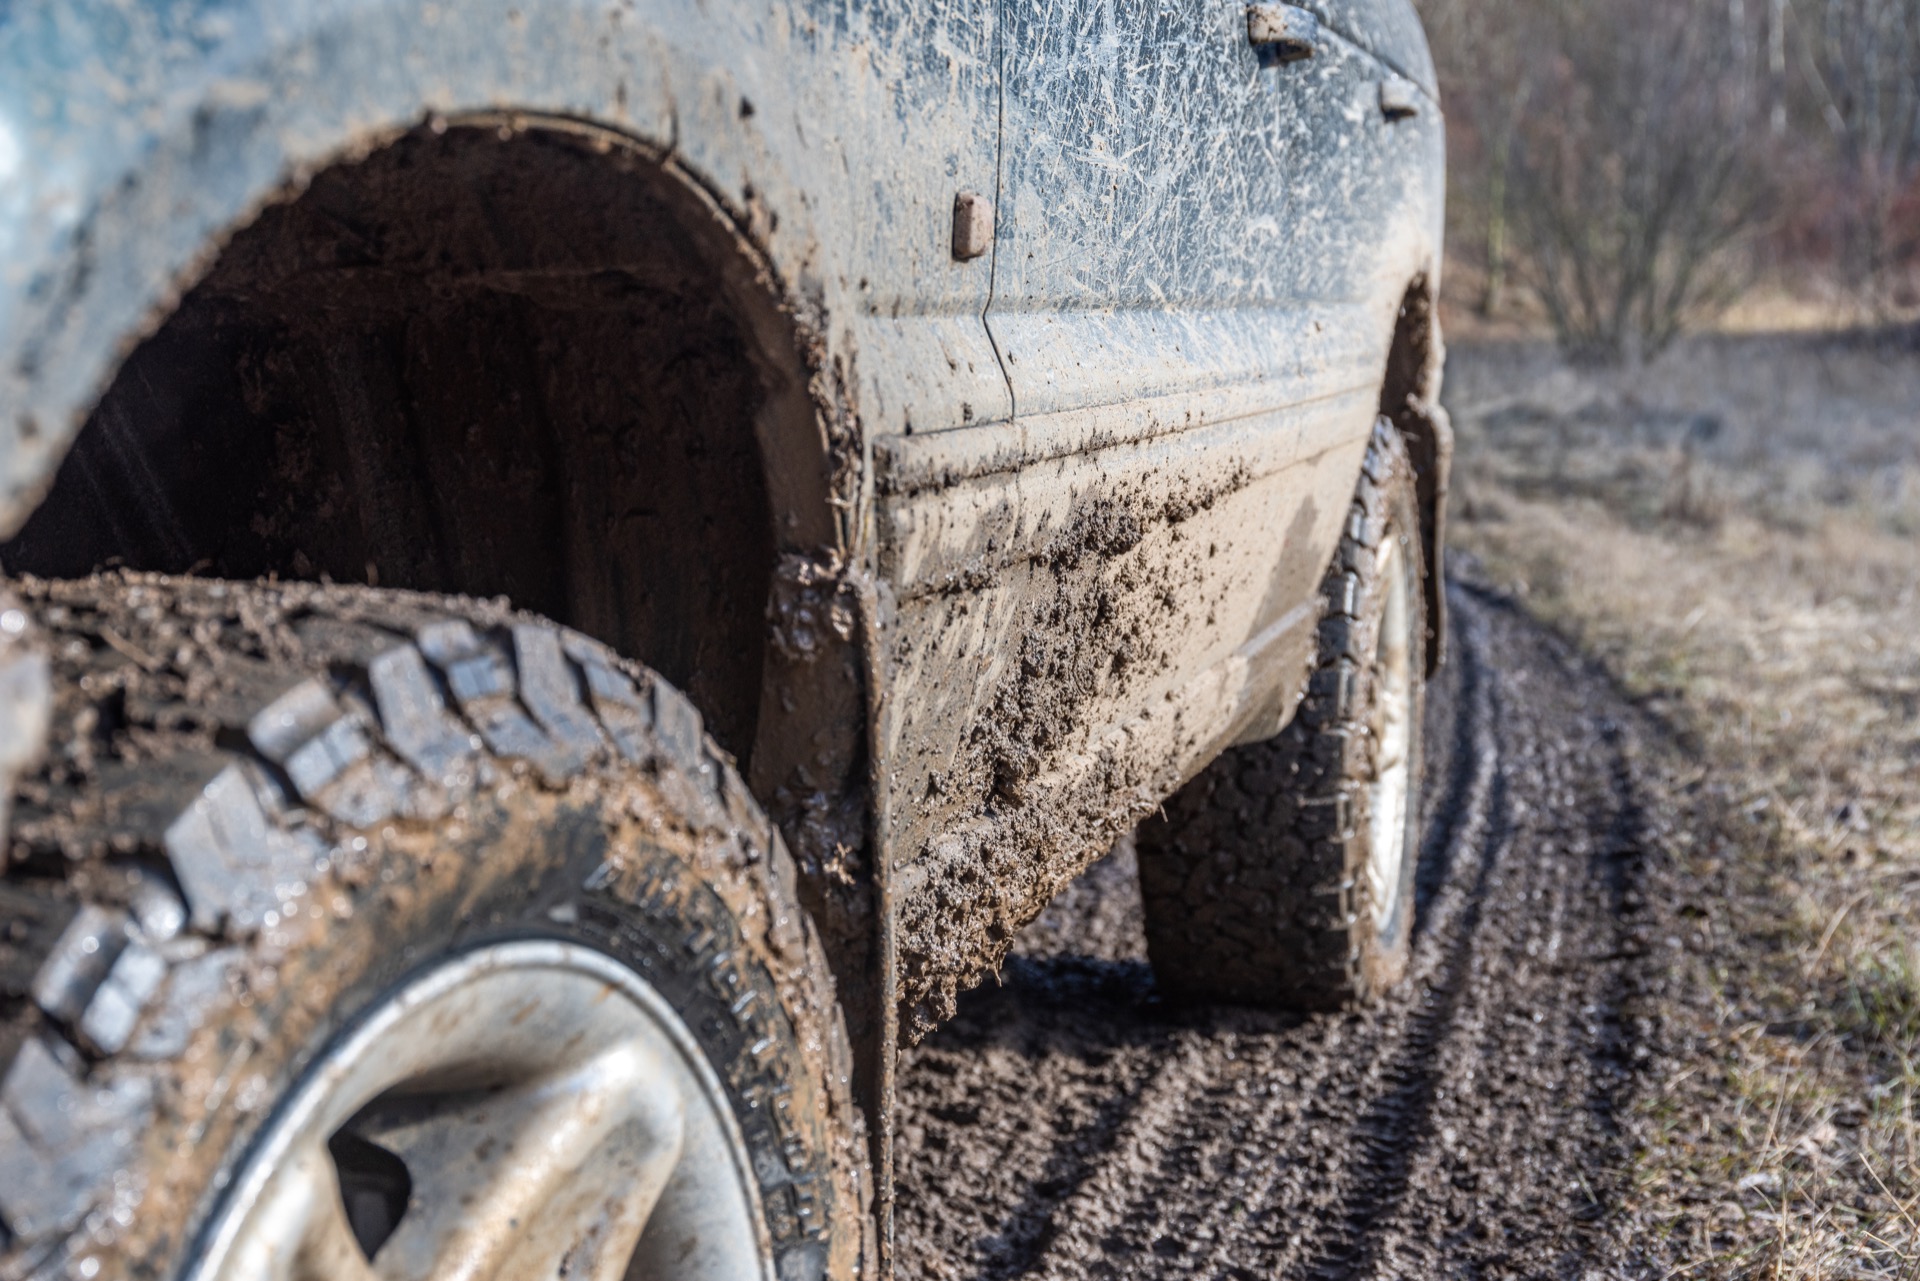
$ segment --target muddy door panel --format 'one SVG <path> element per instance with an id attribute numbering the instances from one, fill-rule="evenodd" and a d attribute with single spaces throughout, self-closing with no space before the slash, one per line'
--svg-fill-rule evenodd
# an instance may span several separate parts
<path id="1" fill-rule="evenodd" d="M 888 699 L 881 715 L 907 1030 L 912 1037 L 950 1013 L 953 995 L 1005 952 L 1017 927 L 1243 727 L 1276 716 L 1272 691 L 1304 676 L 1314 614 L 1313 589 L 1338 531 L 1366 438 L 1351 439 L 1350 420 L 1372 416 L 1372 388 L 1318 398 L 1277 431 L 1261 417 L 1228 420 L 1000 471 L 992 452 L 956 438 L 951 451 L 882 456 L 887 550 L 882 566 L 895 588 Z"/>
<path id="2" fill-rule="evenodd" d="M 1221 0 L 1163 0 L 1156 4 L 1006 0 L 1001 204 L 990 327 L 1014 392 L 1013 422 L 877 440 L 876 477 L 882 574 L 894 591 L 890 697 L 882 718 L 906 1005 L 922 1026 L 1010 943 L 1012 932 L 1115 837 L 1232 739 L 1275 729 L 1306 669 L 1317 582 L 1336 539 L 1371 427 L 1400 285 L 1389 289 L 1375 250 L 1385 232 L 1352 212 L 1384 197 L 1376 64 L 1331 34 L 1306 62 L 1277 66 L 1248 43 L 1246 6 Z"/>

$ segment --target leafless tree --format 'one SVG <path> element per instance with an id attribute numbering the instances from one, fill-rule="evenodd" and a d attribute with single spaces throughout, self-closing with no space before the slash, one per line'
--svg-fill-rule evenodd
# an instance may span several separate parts
<path id="1" fill-rule="evenodd" d="M 1764 115 L 1752 85 L 1756 71 L 1744 8 L 1685 0 L 1515 0 L 1511 7 L 1539 64 L 1514 138 L 1510 177 L 1526 272 L 1564 346 L 1574 358 L 1604 362 L 1657 355 L 1692 321 L 1725 305 L 1742 282 L 1735 250 L 1763 213 L 1763 176 L 1755 125 Z"/>
<path id="2" fill-rule="evenodd" d="M 1685 325 L 1707 318 L 1756 273 L 1792 288 L 1838 277 L 1870 311 L 1911 298 L 1920 261 L 1920 0 L 1418 0 L 1439 64 L 1452 153 L 1449 215 L 1459 262 L 1483 269 L 1477 307 L 1487 314 L 1502 309 L 1508 280 L 1524 283 L 1573 355 L 1606 361 L 1659 353 Z"/>
<path id="3" fill-rule="evenodd" d="M 1810 91 L 1835 148 L 1845 189 L 1841 206 L 1844 219 L 1843 260 L 1848 280 L 1871 305 L 1885 305 L 1893 269 L 1920 248 L 1920 230 L 1910 212 L 1903 225 L 1901 201 L 1913 198 L 1920 183 L 1920 0 L 1798 0 L 1787 5 Z"/>
<path id="4" fill-rule="evenodd" d="M 1421 0 L 1421 10 L 1440 69 L 1453 153 L 1450 164 L 1450 211 L 1454 234 L 1483 269 L 1476 309 L 1484 316 L 1494 315 L 1503 304 L 1512 254 L 1510 169 L 1516 133 L 1525 115 L 1536 64 L 1510 3 L 1493 0 Z"/>

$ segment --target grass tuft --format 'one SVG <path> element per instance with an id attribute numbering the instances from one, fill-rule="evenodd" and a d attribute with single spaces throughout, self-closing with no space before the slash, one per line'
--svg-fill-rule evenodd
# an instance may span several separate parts
<path id="1" fill-rule="evenodd" d="M 1920 750 L 1920 354 L 1908 345 L 1764 335 L 1690 340 L 1650 369 L 1610 374 L 1572 370 L 1537 343 L 1455 348 L 1447 393 L 1459 434 L 1452 537 L 1495 580 L 1601 660 L 1649 714 L 1669 727 L 1694 769 L 1672 783 L 1672 804 L 1706 820 L 1680 825 L 1671 890 L 1671 979 L 1641 1012 L 1663 1047 L 1629 1126 L 1636 1151 L 1626 1202 L 1612 1218 L 1623 1253 L 1650 1277 L 1920 1278 Z"/>

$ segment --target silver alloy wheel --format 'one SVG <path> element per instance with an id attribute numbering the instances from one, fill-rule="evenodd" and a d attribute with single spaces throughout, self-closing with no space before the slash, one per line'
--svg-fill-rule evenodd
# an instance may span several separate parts
<path id="1" fill-rule="evenodd" d="M 497 944 L 449 959 L 387 998 L 313 1065 L 257 1141 L 211 1226 L 189 1281 L 504 1281 L 561 1276 L 585 1281 L 672 1277 L 693 1281 L 770 1281 L 771 1253 L 748 1153 L 719 1081 L 675 1010 L 634 972 L 600 952 L 554 939 Z M 403 1163 L 410 1186 L 397 1215 L 346 1205 L 330 1144 L 344 1133 Z M 371 1260 L 361 1242 L 371 1221 L 377 1237 Z"/>
<path id="2" fill-rule="evenodd" d="M 1397 537 L 1388 537 L 1381 546 L 1378 580 L 1385 595 L 1374 660 L 1372 727 L 1375 743 L 1375 775 L 1369 789 L 1370 842 L 1367 871 L 1372 917 L 1376 932 L 1385 933 L 1399 909 L 1403 868 L 1407 853 L 1407 811 L 1411 794 L 1414 641 L 1412 626 L 1413 615 L 1406 555 Z"/>

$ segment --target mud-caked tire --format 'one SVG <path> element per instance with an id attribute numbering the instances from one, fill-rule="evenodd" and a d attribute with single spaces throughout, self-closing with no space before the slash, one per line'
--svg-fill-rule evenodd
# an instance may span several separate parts
<path id="1" fill-rule="evenodd" d="M 1425 630 L 1422 549 L 1414 472 L 1398 434 L 1383 419 L 1374 432 L 1338 550 L 1323 582 L 1315 664 L 1304 699 L 1282 734 L 1225 752 L 1142 826 L 1136 839 L 1149 954 L 1160 989 L 1186 998 L 1303 1009 L 1330 1009 L 1380 994 L 1406 970 L 1414 905 Z"/>
<path id="2" fill-rule="evenodd" d="M 865 1145 L 849 1094 L 850 1054 L 821 948 L 796 898 L 792 861 L 689 702 L 657 677 L 578 634 L 496 604 L 361 589 L 113 576 L 15 587 L 52 669 L 55 698 L 47 751 L 18 780 L 1 901 L 0 1276 L 179 1278 L 239 1239 L 267 1157 L 343 1052 L 424 1001 L 436 975 L 497 976 L 516 957 L 534 967 L 497 1020 L 560 1018 L 538 984 L 555 967 L 632 995 L 622 1015 L 686 1057 L 675 1080 L 703 1082 L 730 1150 L 757 1257 L 782 1281 L 857 1276 L 872 1258 Z M 342 1184 L 359 1249 L 365 1220 Z M 343 1275 L 309 1261 L 285 1276 Z M 376 1050 L 415 1054 L 418 1037 Z M 602 1275 L 576 1254 L 569 1274 Z"/>

